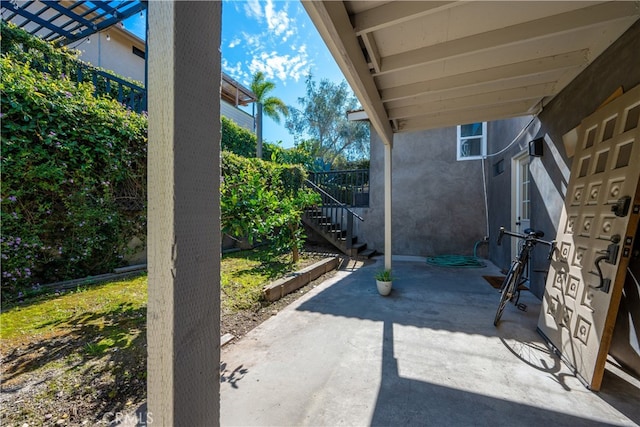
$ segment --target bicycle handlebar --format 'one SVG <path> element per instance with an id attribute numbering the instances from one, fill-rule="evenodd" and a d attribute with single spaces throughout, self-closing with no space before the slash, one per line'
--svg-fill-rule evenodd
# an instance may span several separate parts
<path id="1" fill-rule="evenodd" d="M 502 239 L 505 234 L 511 236 L 530 241 L 537 243 L 541 243 L 546 245 L 550 247 L 549 254 L 547 258 L 551 261 L 556 245 L 556 241 L 546 241 L 541 239 L 535 236 L 539 233 L 533 230 L 527 234 L 517 233 L 512 232 L 507 230 L 503 227 L 500 227 L 499 234 L 497 241 L 497 245 L 500 246 Z"/>

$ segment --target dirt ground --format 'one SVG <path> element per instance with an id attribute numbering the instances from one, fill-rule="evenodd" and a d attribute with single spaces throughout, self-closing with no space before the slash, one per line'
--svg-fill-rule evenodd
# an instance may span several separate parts
<path id="1" fill-rule="evenodd" d="M 141 330 L 136 342 L 125 351 L 114 352 L 99 358 L 89 358 L 85 356 L 86 338 L 79 334 L 53 335 L 11 348 L 0 347 L 2 359 L 2 383 L 0 391 L 0 425 L 24 427 L 65 425 L 69 426 L 102 425 L 113 425 L 122 414 L 133 414 L 146 400 L 146 330 Z M 298 290 L 271 304 L 264 303 L 252 310 L 233 312 L 224 310 L 221 314 L 221 335 L 229 333 L 235 337 L 231 345 L 257 326 L 334 274 L 330 272 Z M 320 256 L 336 253 L 330 249 L 310 246 L 305 249 Z M 353 261 L 344 264 L 352 268 Z"/>

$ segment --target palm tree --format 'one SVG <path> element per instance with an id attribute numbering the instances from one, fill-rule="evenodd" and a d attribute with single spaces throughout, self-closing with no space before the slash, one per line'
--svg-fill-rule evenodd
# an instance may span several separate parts
<path id="1" fill-rule="evenodd" d="M 263 72 L 258 71 L 253 77 L 250 87 L 252 91 L 256 96 L 258 109 L 256 118 L 257 146 L 257 157 L 262 159 L 262 117 L 263 113 L 279 124 L 281 119 L 280 115 L 286 117 L 289 115 L 289 111 L 285 103 L 279 98 L 267 95 L 275 88 L 275 83 L 266 80 Z"/>

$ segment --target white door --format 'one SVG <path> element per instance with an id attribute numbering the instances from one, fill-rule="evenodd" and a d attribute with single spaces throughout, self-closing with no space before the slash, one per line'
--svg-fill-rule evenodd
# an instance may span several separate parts
<path id="1" fill-rule="evenodd" d="M 581 123 L 571 173 L 557 235 L 557 250 L 553 257 L 546 284 L 538 326 L 539 331 L 561 352 L 564 360 L 572 366 L 583 381 L 594 391 L 600 388 L 630 254 L 640 216 L 640 197 L 637 191 L 640 172 L 640 130 L 638 123 L 640 112 L 640 85 L 598 110 Z M 628 212 L 624 213 L 617 206 L 627 196 L 630 200 Z M 598 268 L 604 279 L 610 280 L 608 291 L 605 281 L 601 281 Z M 607 251 L 610 255 L 611 264 L 605 259 Z M 613 242 L 617 235 L 620 240 L 617 244 Z"/>
<path id="2" fill-rule="evenodd" d="M 530 213 L 531 209 L 530 200 L 530 186 L 529 157 L 528 152 L 525 152 L 513 159 L 512 168 L 512 191 L 513 195 L 512 222 L 512 230 L 522 233 L 526 229 L 530 227 Z M 512 258 L 516 258 L 517 254 L 519 239 L 511 238 L 512 248 Z"/>

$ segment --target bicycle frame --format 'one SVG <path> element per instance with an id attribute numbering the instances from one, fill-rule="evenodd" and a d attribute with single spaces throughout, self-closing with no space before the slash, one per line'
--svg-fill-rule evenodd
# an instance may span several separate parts
<path id="1" fill-rule="evenodd" d="M 547 259 L 551 259 L 555 248 L 555 241 L 545 241 L 540 238 L 544 236 L 543 232 L 530 229 L 525 230 L 525 234 L 509 232 L 501 226 L 497 244 L 500 245 L 504 234 L 520 238 L 523 242 L 516 258 L 512 261 L 510 269 L 501 287 L 501 297 L 494 321 L 494 325 L 497 326 L 503 311 L 508 301 L 513 301 L 516 306 L 521 310 L 526 311 L 526 305 L 519 303 L 520 291 L 519 287 L 523 282 L 523 276 L 528 265 L 530 255 L 536 244 L 541 243 L 550 246 L 550 251 Z M 528 273 L 525 279 L 528 280 Z"/>

